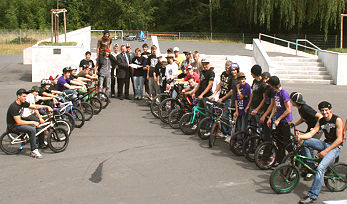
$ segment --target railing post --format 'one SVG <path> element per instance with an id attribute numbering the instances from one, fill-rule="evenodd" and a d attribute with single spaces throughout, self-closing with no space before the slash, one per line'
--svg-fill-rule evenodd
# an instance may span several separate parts
<path id="1" fill-rule="evenodd" d="M 22 44 L 22 38 L 21 40 L 22 36 L 22 32 L 20 28 L 20 37 L 19 41 L 20 39 L 20 44 Z"/>
<path id="2" fill-rule="evenodd" d="M 179 41 L 181 38 L 181 32 L 178 33 Z"/>
<path id="3" fill-rule="evenodd" d="M 259 33 L 259 41 L 261 41 L 261 33 Z"/>
<path id="4" fill-rule="evenodd" d="M 245 37 L 243 32 L 243 43 L 245 43 Z"/>
<path id="5" fill-rule="evenodd" d="M 296 55 L 298 55 L 298 40 L 296 40 Z"/>
<path id="6" fill-rule="evenodd" d="M 213 40 L 212 35 L 212 31 L 210 35 L 210 40 L 212 41 Z"/>

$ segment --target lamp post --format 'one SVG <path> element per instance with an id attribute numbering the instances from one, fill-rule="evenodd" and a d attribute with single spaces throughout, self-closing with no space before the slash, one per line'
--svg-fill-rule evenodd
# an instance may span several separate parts
<path id="1" fill-rule="evenodd" d="M 341 14 L 341 29 L 340 27 L 341 32 L 340 30 L 341 34 L 339 35 L 341 35 L 340 40 L 340 48 L 343 48 L 343 26 L 344 28 L 343 24 L 343 20 L 346 15 L 347 17 L 347 14 Z"/>

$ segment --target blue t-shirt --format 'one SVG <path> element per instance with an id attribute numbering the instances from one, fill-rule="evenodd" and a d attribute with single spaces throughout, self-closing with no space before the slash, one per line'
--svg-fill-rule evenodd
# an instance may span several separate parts
<path id="1" fill-rule="evenodd" d="M 277 111 L 276 112 L 276 118 L 279 118 L 286 110 L 285 103 L 289 101 L 290 101 L 290 97 L 288 93 L 285 89 L 281 89 L 280 92 L 278 92 L 274 91 L 274 98 Z M 293 120 L 292 113 L 291 111 L 283 120 L 283 121 L 287 122 L 291 122 Z"/>
<path id="2" fill-rule="evenodd" d="M 238 115 L 241 116 L 245 116 L 245 109 L 247 106 L 248 105 L 251 93 L 251 89 L 250 85 L 246 82 L 243 86 L 240 87 L 240 91 L 243 96 L 243 97 L 242 101 L 239 97 L 236 87 L 233 92 L 233 98 L 239 103 L 237 104 L 238 110 Z"/>
<path id="3" fill-rule="evenodd" d="M 70 84 L 70 79 L 68 78 L 69 79 L 65 79 L 62 75 L 60 78 L 59 76 L 56 87 L 58 91 L 62 91 L 66 89 L 64 86 L 66 83 Z"/>

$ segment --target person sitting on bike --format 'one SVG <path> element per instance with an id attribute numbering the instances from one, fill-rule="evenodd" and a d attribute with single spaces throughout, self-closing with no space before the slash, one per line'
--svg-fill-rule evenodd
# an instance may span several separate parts
<path id="1" fill-rule="evenodd" d="M 59 77 L 56 86 L 57 90 L 63 92 L 68 95 L 70 95 L 69 99 L 77 98 L 77 93 L 75 90 L 83 87 L 79 86 L 75 86 L 70 84 L 71 81 L 70 76 L 71 69 L 70 67 L 66 67 L 63 69 L 63 73 L 62 76 Z"/>
<path id="2" fill-rule="evenodd" d="M 268 84 L 268 80 L 269 80 L 271 76 L 269 72 L 263 72 L 262 75 L 262 79 L 263 81 L 266 85 L 264 92 L 265 100 L 263 108 L 263 112 L 264 111 L 260 119 L 260 123 L 264 125 L 262 127 L 263 129 L 262 136 L 265 142 L 266 141 L 271 141 L 271 127 L 266 124 L 268 117 L 271 113 L 274 105 L 274 97 L 273 99 L 274 92 L 273 88 Z"/>
<path id="3" fill-rule="evenodd" d="M 30 103 L 26 101 L 27 95 L 29 92 L 24 89 L 21 88 L 16 92 L 17 98 L 9 107 L 7 113 L 7 130 L 11 132 L 26 133 L 29 135 L 31 148 L 31 153 L 30 155 L 35 158 L 42 158 L 42 154 L 38 151 L 38 147 L 36 143 L 36 128 L 39 127 L 40 123 L 36 121 L 26 121 L 21 118 L 22 113 L 24 108 L 30 108 L 38 110 L 36 109 L 44 108 L 51 112 L 54 111 L 49 106 L 30 104 Z M 43 134 L 41 134 L 41 137 L 43 137 Z"/>
<path id="4" fill-rule="evenodd" d="M 262 109 L 265 102 L 264 91 L 266 86 L 262 79 L 261 75 L 262 73 L 262 68 L 258 65 L 254 65 L 251 69 L 251 74 L 254 79 L 251 87 L 252 89 L 251 98 L 250 96 L 250 101 L 247 106 L 245 110 L 245 111 L 247 115 L 247 122 L 249 121 L 255 126 L 260 127 L 259 123 L 260 117 L 261 112 L 262 114 Z M 247 126 L 249 125 L 248 123 Z"/>
<path id="5" fill-rule="evenodd" d="M 63 92 L 55 90 L 53 86 L 52 85 L 52 81 L 49 79 L 42 79 L 41 82 L 41 86 L 39 91 L 39 95 L 42 96 L 47 97 L 51 97 L 55 98 L 57 94 L 62 94 Z"/>
<path id="6" fill-rule="evenodd" d="M 90 80 L 98 80 L 98 76 L 96 74 L 92 74 L 91 69 L 89 66 L 83 66 L 83 70 L 81 71 L 77 74 L 78 78 L 86 78 Z M 83 79 L 82 81 L 84 81 Z"/>
<path id="7" fill-rule="evenodd" d="M 290 97 L 287 91 L 283 89 L 277 76 L 271 76 L 268 82 L 274 90 L 274 100 L 275 104 L 273 108 L 272 112 L 267 122 L 268 127 L 271 127 L 272 121 L 274 115 L 276 120 L 272 123 L 276 126 L 276 131 L 279 138 L 278 138 L 281 142 L 278 143 L 278 154 L 276 157 L 276 162 L 281 163 L 285 155 L 285 149 L 290 143 L 290 124 L 293 120 L 291 108 Z"/>
<path id="8" fill-rule="evenodd" d="M 244 73 L 242 72 L 238 72 L 237 77 L 238 83 L 234 89 L 233 96 L 235 100 L 235 110 L 234 117 L 236 120 L 236 131 L 245 131 L 247 127 L 247 119 L 245 111 L 245 107 L 248 105 L 251 94 L 251 89 L 250 85 L 246 82 L 246 78 Z"/>
<path id="9" fill-rule="evenodd" d="M 302 135 L 298 132 L 296 136 L 299 143 L 305 144 L 302 150 L 305 157 L 311 157 L 310 150 L 307 148 L 310 147 L 319 151 L 318 156 L 322 159 L 319 163 L 318 167 L 316 168 L 316 172 L 314 180 L 310 190 L 307 195 L 299 202 L 303 204 L 315 202 L 318 198 L 323 183 L 324 177 L 325 172 L 327 168 L 340 154 L 342 149 L 343 141 L 343 120 L 338 116 L 332 113 L 331 109 L 332 107 L 330 103 L 326 101 L 324 101 L 318 104 L 318 108 L 323 116 L 316 124 L 314 128 L 307 133 Z M 323 131 L 325 138 L 324 142 L 315 138 L 311 138 L 320 130 Z M 310 162 L 309 166 L 314 167 L 314 163 Z"/>
<path id="10" fill-rule="evenodd" d="M 73 66 L 70 66 L 71 71 L 70 76 L 71 77 L 69 77 L 71 81 L 69 82 L 72 84 L 77 86 L 81 86 L 82 88 L 81 87 L 82 92 L 85 92 L 86 90 L 86 82 L 84 81 L 90 81 L 90 79 L 79 77 L 78 78 L 77 71 L 77 67 Z"/>

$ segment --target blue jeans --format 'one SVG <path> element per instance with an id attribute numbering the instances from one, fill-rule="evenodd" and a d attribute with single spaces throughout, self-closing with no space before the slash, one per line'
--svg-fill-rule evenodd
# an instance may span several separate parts
<path id="1" fill-rule="evenodd" d="M 34 125 L 15 125 L 15 127 L 13 129 L 14 131 L 22 133 L 27 133 L 29 136 L 31 148 L 31 152 L 32 151 L 38 148 L 37 144 L 36 143 L 36 138 L 35 133 L 36 135 L 36 129 Z"/>
<path id="2" fill-rule="evenodd" d="M 255 115 L 254 116 L 252 115 L 251 114 L 254 109 L 255 111 L 255 109 L 250 107 L 248 110 L 247 114 L 246 114 L 247 116 L 247 127 L 246 128 L 248 128 L 248 126 L 251 124 L 252 125 L 256 126 L 257 128 L 258 126 L 258 131 L 261 132 L 260 129 L 261 126 L 259 120 L 260 122 L 260 117 L 261 117 L 259 112 Z M 250 123 L 250 124 L 249 124 L 248 123 Z"/>
<path id="3" fill-rule="evenodd" d="M 240 116 L 240 114 L 237 118 L 236 123 L 236 131 L 246 131 L 247 127 L 247 119 L 246 115 L 244 116 Z"/>
<path id="4" fill-rule="evenodd" d="M 225 118 L 229 118 L 228 119 L 230 118 L 230 113 L 231 115 L 229 108 L 228 110 L 227 108 L 231 107 L 231 99 L 228 99 L 222 102 L 225 103 L 224 107 L 221 108 L 225 108 L 227 109 L 223 114 L 224 119 Z M 232 128 L 227 127 L 226 125 L 222 124 L 221 127 L 222 127 L 222 131 L 225 135 L 229 135 L 230 136 L 232 132 Z M 226 122 L 230 125 L 230 121 Z"/>
<path id="5" fill-rule="evenodd" d="M 68 98 L 69 101 L 74 101 L 72 100 L 78 97 L 77 94 L 78 93 L 74 90 L 67 89 L 62 91 L 67 95 L 69 95 Z"/>
<path id="6" fill-rule="evenodd" d="M 135 92 L 135 97 L 143 98 L 141 97 L 143 97 L 143 93 L 144 77 L 142 76 L 134 76 L 134 80 Z"/>
<path id="7" fill-rule="evenodd" d="M 341 151 L 342 146 L 341 145 L 331 150 L 326 154 L 317 167 L 315 177 L 313 183 L 309 192 L 308 191 L 308 196 L 314 199 L 317 199 L 321 190 L 324 178 L 324 175 L 328 166 L 338 157 Z M 327 143 L 314 138 L 312 138 L 304 140 L 304 145 L 305 145 L 319 151 L 322 151 L 331 145 Z M 302 148 L 302 153 L 307 157 L 312 157 L 308 148 L 304 146 L 303 150 Z M 311 164 L 310 167 L 312 165 L 312 161 L 311 160 Z"/>

